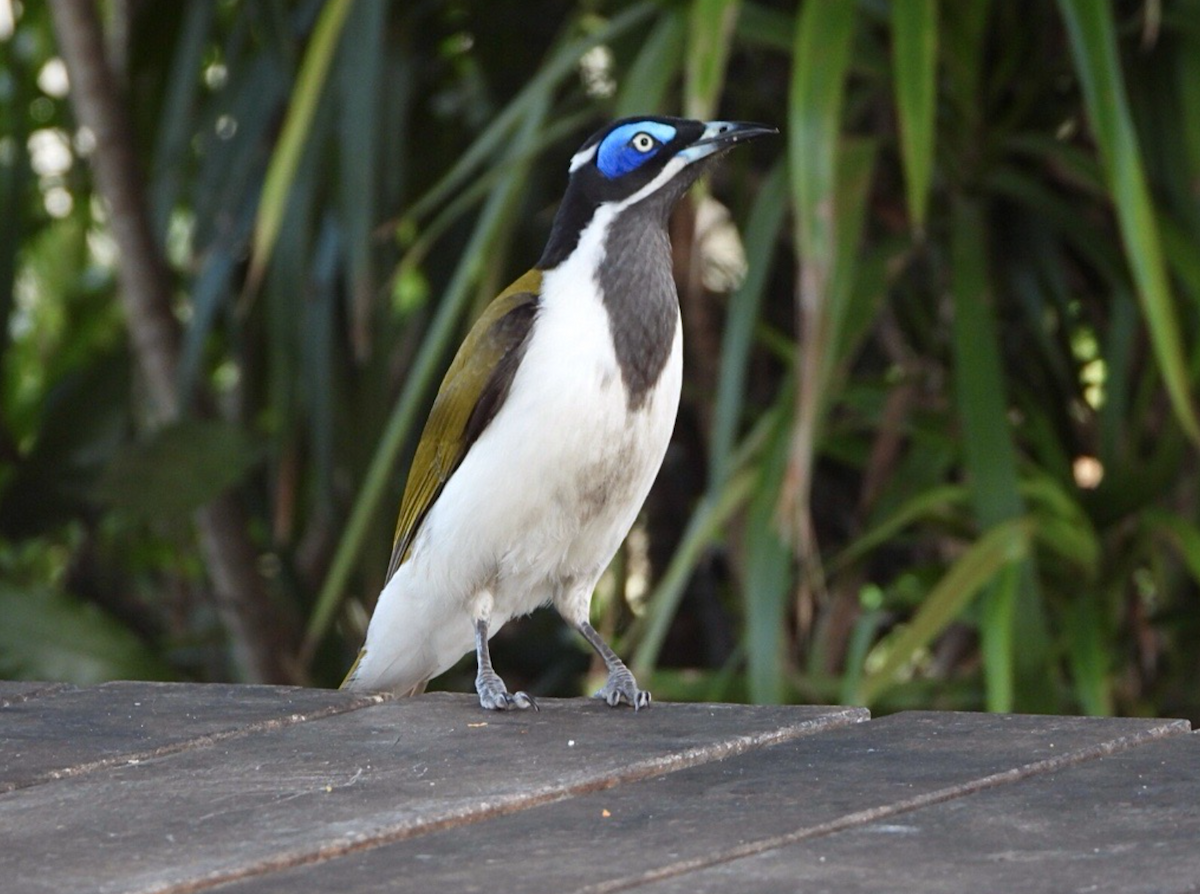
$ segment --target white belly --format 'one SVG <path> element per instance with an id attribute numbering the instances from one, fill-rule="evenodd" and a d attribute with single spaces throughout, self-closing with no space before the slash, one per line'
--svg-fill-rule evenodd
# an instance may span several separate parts
<path id="1" fill-rule="evenodd" d="M 360 687 L 405 690 L 448 669 L 474 645 L 473 611 L 480 592 L 492 594 L 491 634 L 512 617 L 529 612 L 572 589 L 588 595 L 632 526 L 660 467 L 676 420 L 682 373 L 681 327 L 677 317 L 672 351 L 656 387 L 641 408 L 631 411 L 610 336 L 607 313 L 595 294 L 580 294 L 579 285 L 558 289 L 548 273 L 535 328 L 504 405 L 467 454 L 426 517 L 407 562 L 399 568 L 379 598 L 355 682 Z"/>

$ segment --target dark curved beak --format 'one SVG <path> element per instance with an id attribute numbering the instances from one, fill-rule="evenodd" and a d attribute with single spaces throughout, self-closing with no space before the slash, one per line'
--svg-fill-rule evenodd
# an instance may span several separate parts
<path id="1" fill-rule="evenodd" d="M 706 123 L 705 129 L 698 140 L 678 153 L 691 163 L 745 141 L 779 133 L 778 129 L 771 126 L 749 122 L 725 121 L 711 121 Z"/>

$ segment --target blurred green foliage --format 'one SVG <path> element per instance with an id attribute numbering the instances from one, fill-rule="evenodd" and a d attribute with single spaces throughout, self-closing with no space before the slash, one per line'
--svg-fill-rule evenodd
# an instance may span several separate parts
<path id="1" fill-rule="evenodd" d="M 1200 716 L 1200 516 L 1195 397 L 1200 346 L 1200 0 L 942 0 L 727 0 L 562 2 L 185 1 L 107 4 L 110 59 L 125 89 L 152 219 L 174 277 L 174 310 L 185 331 L 177 386 L 187 405 L 211 398 L 217 412 L 160 427 L 151 416 L 115 295 L 118 255 L 86 163 L 93 139 L 74 125 L 50 17 L 42 4 L 1 2 L 0 140 L 0 675 L 85 681 L 125 676 L 226 679 L 236 647 L 214 610 L 191 513 L 228 486 L 245 506 L 269 595 L 306 630 L 289 659 L 298 680 L 335 685 L 358 644 L 384 571 L 404 470 L 441 371 L 476 310 L 539 255 L 574 147 L 607 117 L 646 111 L 774 122 L 785 137 L 735 154 L 686 202 L 673 225 L 686 336 L 687 383 L 673 447 L 641 521 L 597 593 L 596 618 L 658 698 L 844 701 L 883 711 L 915 706 Z M 543 612 L 497 636 L 494 656 L 512 686 L 561 695 L 584 691 L 589 658 L 566 630 Z"/>

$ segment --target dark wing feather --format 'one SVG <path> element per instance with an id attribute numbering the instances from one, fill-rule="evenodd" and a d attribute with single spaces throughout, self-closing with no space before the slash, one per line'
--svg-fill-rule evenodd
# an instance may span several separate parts
<path id="1" fill-rule="evenodd" d="M 521 277 L 492 302 L 468 334 L 444 378 L 414 456 L 401 505 L 386 581 L 390 578 L 406 559 L 423 521 L 450 476 L 503 405 L 524 351 L 536 315 L 541 282 L 541 271 L 534 270 Z"/>

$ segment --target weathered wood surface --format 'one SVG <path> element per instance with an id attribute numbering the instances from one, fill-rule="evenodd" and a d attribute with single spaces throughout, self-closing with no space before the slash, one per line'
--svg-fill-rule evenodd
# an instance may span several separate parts
<path id="1" fill-rule="evenodd" d="M 625 890 L 662 876 L 679 876 L 679 890 L 687 889 L 694 870 L 710 865 L 747 864 L 739 855 L 771 851 L 787 841 L 831 833 L 902 814 L 918 805 L 965 797 L 981 790 L 1146 742 L 1172 728 L 1135 721 L 1100 722 L 1078 719 L 911 713 L 827 731 L 722 762 L 576 798 L 466 828 L 441 832 L 366 851 L 316 866 L 256 879 L 228 890 L 242 892 L 388 891 L 395 878 L 404 877 L 415 891 L 517 891 L 536 878 L 541 891 Z M 855 855 L 877 884 L 888 878 L 867 848 Z M 710 890 L 741 892 L 746 883 L 734 868 Z M 782 890 L 774 876 L 765 890 Z"/>
<path id="2" fill-rule="evenodd" d="M 190 687 L 151 683 L 115 683 L 88 689 L 34 687 L 15 694 L 0 721 L 0 792 L 111 765 L 136 762 L 220 740 L 321 717 L 381 702 L 378 696 L 288 687 L 216 685 Z"/>
<path id="3" fill-rule="evenodd" d="M 0 824 L 7 846 L 0 853 L 0 879 L 27 879 L 26 891 L 165 890 L 203 880 L 205 884 L 264 871 L 274 866 L 325 858 L 359 847 L 527 808 L 573 794 L 680 769 L 865 717 L 865 711 L 844 708 L 758 709 L 697 705 L 654 705 L 654 715 L 613 710 L 598 702 L 543 700 L 540 713 L 483 714 L 472 697 L 439 695 L 394 701 L 285 725 L 261 723 L 261 705 L 245 712 L 205 695 L 209 687 L 157 687 L 163 700 L 176 702 L 181 722 L 228 730 L 225 707 L 255 725 L 245 735 L 185 736 L 191 746 L 145 757 L 144 737 L 130 730 L 138 756 L 112 764 L 108 732 L 134 701 L 146 702 L 145 684 L 116 684 L 90 691 L 97 701 L 65 732 L 71 743 L 87 743 L 88 717 L 96 718 L 105 764 L 81 757 L 78 767 L 0 798 Z M 0 714 L 0 750 L 10 752 L 5 739 L 16 738 L 24 755 L 36 750 L 21 728 L 28 723 L 50 736 L 55 720 L 38 721 L 39 707 L 51 718 L 62 718 L 53 698 L 28 700 Z M 310 696 L 336 702 L 346 696 L 312 690 Z M 181 702 L 190 690 L 199 702 L 185 713 Z"/>
<path id="4" fill-rule="evenodd" d="M 393 701 L 318 690 L 127 683 L 77 689 L 0 683 L 0 820 L 0 892 L 318 892 L 433 891 L 703 891 L 1200 890 L 1200 737 L 1181 721 L 906 713 L 868 722 L 860 709 L 657 704 L 637 714 L 585 700 L 544 700 L 542 713 L 484 714 L 471 696 L 436 695 Z"/>
<path id="5" fill-rule="evenodd" d="M 1200 732 L 1149 743 L 1144 746 L 977 792 L 972 798 L 957 798 L 787 846 L 769 849 L 748 858 L 715 863 L 703 871 L 676 874 L 636 890 L 655 894 L 709 892 L 833 891 L 851 894 L 881 890 L 930 894 L 970 891 L 1017 891 L 1027 894 L 1074 892 L 1192 892 L 1200 890 Z"/>

